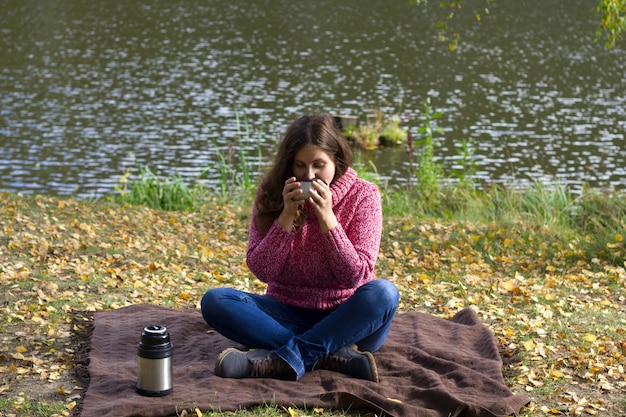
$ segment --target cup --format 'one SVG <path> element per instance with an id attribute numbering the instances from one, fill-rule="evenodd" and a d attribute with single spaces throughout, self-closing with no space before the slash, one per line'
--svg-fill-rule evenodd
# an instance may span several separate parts
<path id="1" fill-rule="evenodd" d="M 315 192 L 315 190 L 312 186 L 312 181 L 310 180 L 299 180 L 298 181 L 301 185 L 300 189 L 301 188 L 303 192 L 303 193 L 294 197 L 295 202 L 296 201 L 300 201 L 305 200 L 309 198 L 311 192 Z"/>

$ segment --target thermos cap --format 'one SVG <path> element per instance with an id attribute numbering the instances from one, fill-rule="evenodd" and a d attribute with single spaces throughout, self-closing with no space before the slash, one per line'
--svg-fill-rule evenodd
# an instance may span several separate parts
<path id="1" fill-rule="evenodd" d="M 167 357 L 172 355 L 173 346 L 170 340 L 170 337 L 165 326 L 153 325 L 144 328 L 138 345 L 137 345 L 139 357 L 157 359 Z"/>

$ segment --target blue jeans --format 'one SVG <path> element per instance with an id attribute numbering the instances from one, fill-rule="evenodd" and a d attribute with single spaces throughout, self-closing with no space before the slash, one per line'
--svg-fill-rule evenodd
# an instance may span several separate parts
<path id="1" fill-rule="evenodd" d="M 319 359 L 344 347 L 355 344 L 363 351 L 375 352 L 382 346 L 388 334 L 399 300 L 398 290 L 389 280 L 377 279 L 362 286 L 347 300 L 337 307 L 326 310 L 310 310 L 286 305 L 267 295 L 258 295 L 228 288 L 217 288 L 207 291 L 201 301 L 202 316 L 208 324 L 225 337 L 251 348 L 273 350 L 294 369 L 298 379 L 307 371 L 311 371 Z"/>

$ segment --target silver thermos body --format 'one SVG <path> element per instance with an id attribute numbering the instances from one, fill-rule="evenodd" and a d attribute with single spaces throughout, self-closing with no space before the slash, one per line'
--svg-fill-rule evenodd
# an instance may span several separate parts
<path id="1" fill-rule="evenodd" d="M 172 379 L 172 363 L 173 347 L 168 333 L 166 327 L 157 325 L 144 327 L 140 341 L 137 346 L 138 358 L 138 375 L 136 389 L 138 393 L 142 395 L 155 397 L 167 395 L 172 392 L 173 388 Z"/>

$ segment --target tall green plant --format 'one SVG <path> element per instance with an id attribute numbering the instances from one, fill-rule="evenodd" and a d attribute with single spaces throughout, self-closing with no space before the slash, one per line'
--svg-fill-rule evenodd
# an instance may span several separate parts
<path id="1" fill-rule="evenodd" d="M 245 144 L 254 142 L 258 161 L 262 161 L 263 157 L 261 145 L 263 141 L 262 135 L 263 133 L 263 121 L 261 121 L 261 125 L 257 132 L 256 139 L 252 135 L 252 130 L 248 121 L 247 115 L 244 111 L 242 117 L 240 117 L 240 112 L 237 108 L 235 113 L 238 133 L 238 145 L 239 169 L 240 174 L 238 182 L 239 188 L 245 191 L 255 188 L 257 184 L 257 178 L 261 172 L 251 172 L 248 154 L 246 149 Z M 242 136 L 244 141 L 239 140 Z"/>
<path id="2" fill-rule="evenodd" d="M 217 165 L 212 164 L 205 167 L 202 171 L 199 178 L 203 177 L 208 173 L 218 170 L 218 174 L 219 181 L 217 186 L 221 197 L 225 198 L 233 195 L 234 192 L 248 192 L 256 188 L 258 178 L 261 174 L 260 170 L 253 170 L 251 164 L 247 144 L 254 144 L 256 148 L 256 157 L 260 165 L 263 158 L 262 147 L 263 122 L 254 136 L 246 114 L 236 109 L 235 113 L 237 128 L 237 134 L 232 140 L 228 142 L 226 151 L 222 150 L 214 137 L 210 139 L 218 161 Z M 207 129 L 210 128 L 206 125 L 202 125 Z"/>
<path id="3" fill-rule="evenodd" d="M 242 136 L 246 139 L 250 139 L 250 131 L 247 117 L 244 112 L 243 119 L 243 124 L 237 109 L 235 113 L 236 118 L 238 135 L 236 139 L 238 152 L 239 164 L 239 175 L 235 175 L 239 187 L 245 189 L 249 188 L 251 182 L 250 175 L 244 143 L 243 147 L 240 139 Z"/>
<path id="4" fill-rule="evenodd" d="M 434 112 L 430 102 L 430 97 L 424 101 L 423 106 L 418 117 L 420 121 L 420 125 L 417 131 L 418 137 L 414 139 L 409 135 L 407 140 L 409 148 L 409 159 L 411 175 L 410 179 L 414 177 L 416 181 L 415 186 L 419 194 L 427 200 L 432 200 L 440 190 L 444 171 L 443 164 L 436 159 L 435 152 L 435 148 L 440 145 L 434 139 L 434 135 L 442 133 L 443 129 L 436 126 L 436 121 L 442 116 L 442 112 Z M 409 185 L 414 186 L 410 181 Z"/>
<path id="5" fill-rule="evenodd" d="M 225 197 L 229 194 L 230 186 L 232 182 L 232 170 L 230 162 L 230 157 L 224 154 L 218 145 L 215 139 L 211 139 L 211 142 L 215 150 L 218 161 L 217 168 L 219 172 L 219 180 L 218 185 L 221 197 Z M 214 168 L 213 166 L 209 165 L 202 170 L 200 177 L 201 178 Z"/>
<path id="6" fill-rule="evenodd" d="M 469 190 L 474 190 L 476 186 L 473 176 L 474 176 L 477 170 L 477 165 L 474 159 L 475 150 L 470 139 L 462 141 L 456 144 L 459 158 L 457 162 L 458 167 L 451 170 L 450 175 L 457 179 L 459 188 Z"/>

